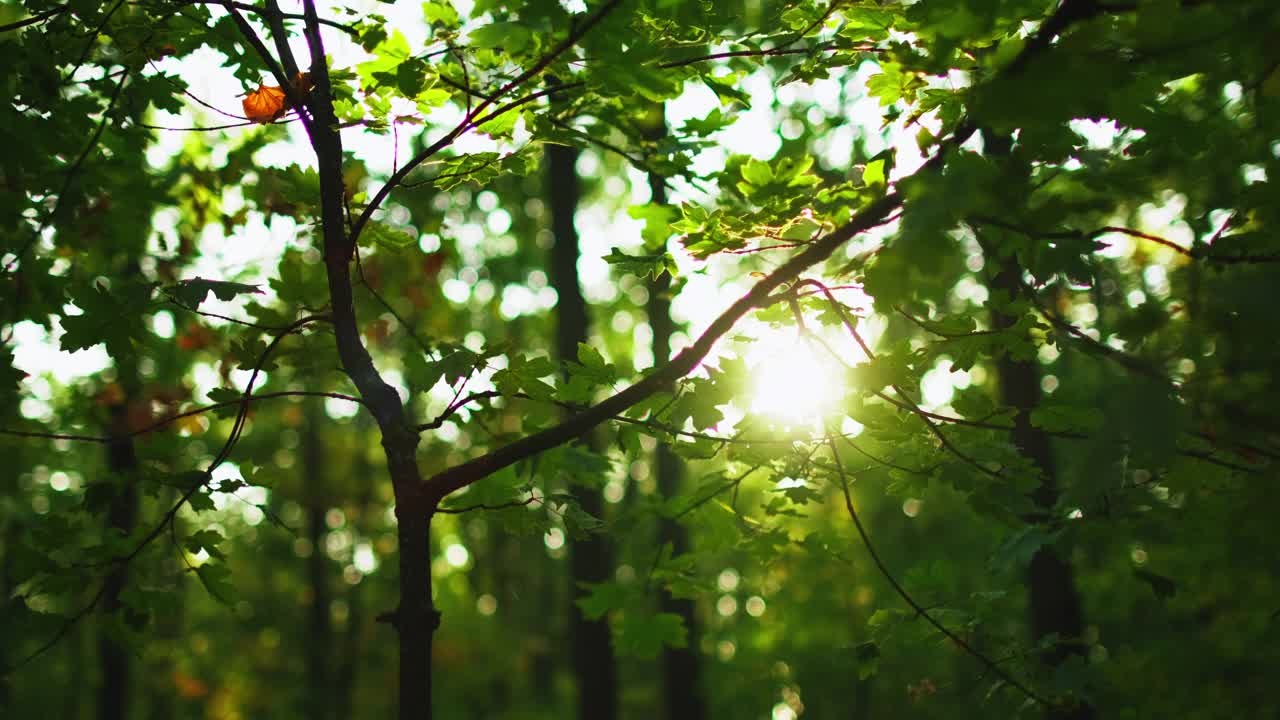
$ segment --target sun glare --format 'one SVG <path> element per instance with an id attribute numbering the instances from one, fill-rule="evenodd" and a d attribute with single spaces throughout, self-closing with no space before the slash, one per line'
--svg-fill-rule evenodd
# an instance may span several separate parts
<path id="1" fill-rule="evenodd" d="M 752 369 L 752 396 L 750 408 L 753 413 L 786 425 L 820 427 L 822 420 L 837 409 L 845 391 L 844 370 L 828 352 L 812 340 L 805 339 L 792 329 L 762 330 L 747 359 Z"/>

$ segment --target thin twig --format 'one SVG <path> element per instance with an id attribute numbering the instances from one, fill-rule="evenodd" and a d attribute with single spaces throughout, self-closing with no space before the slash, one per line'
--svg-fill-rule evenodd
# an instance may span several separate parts
<path id="1" fill-rule="evenodd" d="M 63 13 L 68 10 L 68 5 L 65 4 L 32 16 L 28 18 L 3 25 L 0 25 L 0 33 L 7 32 L 25 27 L 45 21 Z"/>
<path id="2" fill-rule="evenodd" d="M 900 306 L 895 306 L 894 310 L 922 329 L 930 333 L 946 339 L 959 339 L 973 337 L 999 334 L 1002 331 L 994 330 L 983 330 L 966 333 L 946 333 L 929 326 L 927 322 L 916 317 L 907 312 Z"/>
<path id="3" fill-rule="evenodd" d="M 72 69 L 65 77 L 64 82 L 73 79 L 76 74 L 88 58 L 97 42 L 99 36 L 116 12 L 124 5 L 126 0 L 118 0 L 104 15 L 98 26 L 90 33 L 89 38 L 78 59 L 74 64 Z"/>
<path id="4" fill-rule="evenodd" d="M 473 402 L 502 396 L 497 391 L 485 391 L 472 394 L 460 400 L 456 398 L 432 421 L 418 425 L 415 429 L 420 433 L 438 428 L 463 407 Z"/>
<path id="5" fill-rule="evenodd" d="M 0 434 L 21 437 L 101 443 L 108 443 L 122 438 L 132 438 L 163 429 L 175 421 L 185 418 L 199 415 L 222 408 L 241 404 L 243 399 L 216 403 L 171 415 L 119 437 L 93 436 L 47 432 L 14 430 L 0 428 Z M 341 393 L 312 391 L 279 391 L 268 393 L 262 393 L 250 396 L 250 402 L 283 397 L 324 397 L 343 400 L 360 404 L 365 404 L 361 398 Z"/>
<path id="6" fill-rule="evenodd" d="M 283 330 L 284 326 L 272 326 L 264 325 L 208 311 L 204 311 L 188 306 L 169 296 L 167 301 L 173 305 L 184 310 L 200 316 L 223 320 L 234 324 L 270 332 L 275 332 Z"/>
<path id="7" fill-rule="evenodd" d="M 699 498 L 673 515 L 669 519 L 673 521 L 678 520 L 702 506 L 725 491 L 732 490 L 736 491 L 738 487 L 745 479 L 764 465 L 758 463 L 736 477 L 730 479 L 723 485 Z"/>
<path id="8" fill-rule="evenodd" d="M 97 146 L 106 127 L 111 120 L 112 113 L 132 72 L 127 70 L 120 77 L 97 126 L 83 150 L 68 168 L 63 183 L 51 208 L 39 228 L 34 231 L 32 236 L 5 267 L 5 273 L 10 272 L 13 268 L 40 239 L 45 228 L 55 219 L 62 207 L 65 197 L 88 158 Z"/>
<path id="9" fill-rule="evenodd" d="M 289 105 L 296 113 L 306 129 L 309 136 L 313 134 L 313 122 L 306 110 L 306 105 L 294 83 L 294 78 L 289 76 L 276 60 L 253 28 L 239 11 L 236 3 L 225 0 L 221 4 L 228 12 L 241 34 L 262 60 L 286 97 Z"/>
<path id="10" fill-rule="evenodd" d="M 958 448 L 942 431 L 933 420 L 930 413 L 920 408 L 900 386 L 892 382 L 890 386 L 905 404 L 892 403 L 907 410 L 921 420 L 928 430 L 938 441 L 942 447 L 965 463 L 985 474 L 997 479 L 1006 478 L 1000 470 L 993 470 Z M 823 289 L 830 305 L 840 318 L 842 323 L 863 351 L 867 358 L 874 361 L 877 357 L 862 337 L 838 300 L 817 280 L 805 279 L 796 283 L 796 287 L 803 285 L 811 285 Z M 815 339 L 835 357 L 843 362 L 842 358 L 816 336 L 806 331 L 806 335 Z M 894 402 L 878 390 L 876 395 L 890 402 Z"/>
<path id="11" fill-rule="evenodd" d="M 1265 255 L 1249 254 L 1236 255 L 1216 254 L 1212 252 L 1213 242 L 1221 238 L 1230 224 L 1230 220 L 1217 230 L 1209 244 L 1196 248 L 1187 248 L 1163 237 L 1119 226 L 1105 226 L 1089 232 L 1071 231 L 1042 232 L 1013 223 L 988 216 L 976 216 L 971 218 L 973 222 L 994 226 L 1022 234 L 1032 238 L 1049 239 L 1084 239 L 1093 241 L 1106 234 L 1120 234 L 1158 244 L 1190 259 L 1223 264 L 1263 264 L 1280 262 L 1280 254 Z"/>
<path id="12" fill-rule="evenodd" d="M 962 650 L 981 662 L 986 668 L 1023 694 L 1043 707 L 1052 708 L 1056 704 L 1039 694 L 1011 675 L 990 658 L 972 646 L 951 630 L 947 628 L 912 597 L 891 572 L 875 548 L 853 504 L 847 476 L 833 439 L 828 432 L 827 440 L 837 471 L 846 509 L 868 554 L 882 575 L 894 590 L 911 609 Z"/>
<path id="13" fill-rule="evenodd" d="M 177 81 L 165 74 L 155 66 L 154 61 L 148 59 L 148 63 L 158 76 L 163 78 L 176 88 L 183 94 L 200 105 L 219 114 L 232 119 L 251 122 L 247 117 L 229 112 L 223 110 L 200 98 L 184 87 L 181 87 Z"/>
<path id="14" fill-rule="evenodd" d="M 514 501 L 498 504 L 488 504 L 482 503 L 459 507 L 437 507 L 436 512 L 448 514 L 460 514 L 477 510 L 485 510 L 492 511 L 522 507 L 526 507 L 531 504 L 542 502 L 543 498 L 536 495 L 531 495 L 528 499 L 521 501 Z"/>
<path id="15" fill-rule="evenodd" d="M 370 285 L 365 276 L 359 251 L 357 246 L 355 253 L 357 272 L 362 284 L 370 293 L 396 320 L 399 324 L 424 353 L 431 354 L 432 348 L 416 332 L 411 324 L 407 322 L 393 306 L 375 289 Z"/>
<path id="16" fill-rule="evenodd" d="M 533 99 L 537 93 L 526 96 L 515 103 L 508 103 L 483 118 L 476 117 L 513 90 L 542 73 L 562 55 L 575 45 L 592 29 L 620 4 L 623 0 L 611 0 L 577 26 L 568 36 L 528 69 L 493 93 L 468 113 L 454 129 L 410 160 L 387 180 L 376 192 L 353 226 L 349 242 L 354 243 L 374 213 L 390 193 L 415 168 L 449 145 L 462 134 L 487 122 L 493 118 Z"/>
<path id="17" fill-rule="evenodd" d="M 293 20 L 304 20 L 305 16 L 301 14 L 275 11 L 274 12 L 266 8 L 242 2 L 231 2 L 230 5 L 240 10 L 271 18 L 273 14 L 281 18 Z M 324 25 L 338 29 L 354 37 L 358 37 L 359 33 L 355 28 L 333 20 L 323 18 L 319 18 L 317 22 Z M 182 0 L 187 4 L 201 4 L 226 5 L 225 0 Z"/>
<path id="18" fill-rule="evenodd" d="M 929 476 L 940 466 L 936 464 L 927 468 L 917 469 L 899 465 L 875 456 L 857 445 L 850 437 L 846 436 L 843 438 L 849 446 L 856 452 L 875 463 L 910 474 L 922 476 Z"/>

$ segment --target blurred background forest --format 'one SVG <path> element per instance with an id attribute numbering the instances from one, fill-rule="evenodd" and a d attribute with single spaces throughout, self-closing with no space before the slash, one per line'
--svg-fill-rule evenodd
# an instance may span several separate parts
<path id="1" fill-rule="evenodd" d="M 683 76 L 616 71 L 594 100 L 546 101 L 517 122 L 467 135 L 427 174 L 395 190 L 352 269 L 361 337 L 424 431 L 416 460 L 432 472 L 459 464 L 622 388 L 694 341 L 714 317 L 812 237 L 849 217 L 798 210 L 856 204 L 898 182 L 916 205 L 840 249 L 814 288 L 744 319 L 687 382 L 575 442 L 523 461 L 448 499 L 431 526 L 431 572 L 442 623 L 433 643 L 436 718 L 937 718 L 1042 716 L 1013 678 L 1045 697 L 1073 697 L 1069 717 L 1277 717 L 1280 620 L 1276 503 L 1275 271 L 1280 108 L 1274 41 L 1280 14 L 1263 0 L 1220 11 L 1212 3 L 1142 2 L 1082 21 L 1031 80 L 966 94 L 1054 4 L 967 0 L 946 11 L 909 3 L 640 3 L 617 10 L 598 42 L 643 30 L 706 53 L 748 49 Z M 396 715 L 397 530 L 383 449 L 324 329 L 288 336 L 261 369 L 244 422 L 239 397 L 277 328 L 326 309 L 328 288 L 315 239 L 317 176 L 298 123 L 251 125 L 232 118 L 263 72 L 243 44 L 202 29 L 229 28 L 225 7 L 151 1 L 69 6 L 77 21 L 57 27 L 60 3 L 0 3 L 0 60 L 12 98 L 0 112 L 5 221 L 0 496 L 0 714 L 12 718 L 382 718 Z M 504 61 L 526 66 L 584 12 L 570 3 L 318 3 L 348 28 L 325 38 L 340 80 L 372 88 L 426 50 L 441 81 L 342 100 L 348 190 L 385 178 L 471 108 L 459 84 L 500 85 Z M 1047 548 L 1068 568 L 1063 604 L 1079 599 L 1080 635 L 1036 634 L 1026 587 Z M 905 183 L 970 111 L 997 127 L 947 158 L 946 173 Z M 144 27 L 179 4 L 195 19 L 149 40 L 136 71 L 127 59 Z M 136 559 L 116 564 L 195 483 L 204 483 Z M 758 50 L 801 41 L 836 49 L 765 57 Z M 752 225 L 716 235 L 702 206 Z M 210 478 L 189 475 L 217 456 L 233 434 L 240 439 Z M 28 252 L 35 214 L 61 188 L 56 204 Z M 1000 382 L 1018 372 L 1030 379 L 1030 404 Z M 62 175 L 92 136 L 80 178 L 61 186 Z M 1059 494 L 1042 503 L 1035 467 L 1055 477 Z"/>

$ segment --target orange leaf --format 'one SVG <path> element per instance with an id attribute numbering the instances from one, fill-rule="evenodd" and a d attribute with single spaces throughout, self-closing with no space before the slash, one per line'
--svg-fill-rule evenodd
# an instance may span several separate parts
<path id="1" fill-rule="evenodd" d="M 257 91 L 247 94 L 243 100 L 244 115 L 251 121 L 264 124 L 273 122 L 285 113 L 286 100 L 284 91 L 279 86 L 271 86 L 261 85 Z"/>

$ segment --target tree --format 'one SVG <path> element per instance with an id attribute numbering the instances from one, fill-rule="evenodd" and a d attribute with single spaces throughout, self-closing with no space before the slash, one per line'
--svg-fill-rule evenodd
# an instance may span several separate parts
<path id="1" fill-rule="evenodd" d="M 578 716 L 614 720 L 617 716 L 617 672 L 607 620 L 601 617 L 589 618 L 578 602 L 587 594 L 586 587 L 608 580 L 613 565 L 605 536 L 592 534 L 571 542 L 570 640 L 572 660 L 579 690 Z M 552 244 L 549 261 L 551 287 L 557 292 L 555 351 L 554 357 L 563 362 L 575 360 L 589 340 L 588 309 L 582 294 L 577 266 L 580 256 L 575 218 L 581 196 L 576 167 L 578 154 L 572 147 L 549 145 L 546 156 L 547 202 L 551 219 Z M 573 492 L 582 510 L 593 517 L 602 517 L 605 505 L 598 479 L 587 480 Z M 587 447 L 595 446 L 589 433 L 583 440 Z M 583 349 L 584 358 L 593 350 Z"/>
<path id="2" fill-rule="evenodd" d="M 379 616 L 397 631 L 399 717 L 460 714 L 453 703 L 433 703 L 433 687 L 466 683 L 432 664 L 458 662 L 439 608 L 462 591 L 432 586 L 441 524 L 482 512 L 505 532 L 633 538 L 643 521 L 682 521 L 693 536 L 687 553 L 620 548 L 619 558 L 644 580 L 600 579 L 577 603 L 586 617 L 607 620 L 619 652 L 641 660 L 686 643 L 687 608 L 649 606 L 651 582 L 683 597 L 715 597 L 718 617 L 736 617 L 739 582 L 762 589 L 744 610 L 763 613 L 767 594 L 806 612 L 807 633 L 762 635 L 756 649 L 790 647 L 802 674 L 762 653 L 740 659 L 779 679 L 712 698 L 712 708 L 782 697 L 778 712 L 838 713 L 838 679 L 856 675 L 864 716 L 873 677 L 910 678 L 910 701 L 980 686 L 1000 713 L 1024 706 L 1052 717 L 1091 717 L 1098 707 L 1149 715 L 1273 710 L 1266 670 L 1275 655 L 1274 577 L 1267 511 L 1277 449 L 1271 408 L 1277 359 L 1267 309 L 1280 248 L 1272 183 L 1280 125 L 1274 38 L 1280 14 L 1264 0 L 1219 7 L 1191 0 L 846 4 L 802 2 L 495 2 L 414 4 L 424 41 L 409 43 L 400 17 L 303 4 L 154 1 L 62 4 L 37 0 L 4 8 L 0 58 L 15 70 L 0 125 L 13 140 L 4 161 L 3 430 L 21 474 L 7 481 L 4 543 L 6 677 L 20 673 L 99 613 L 105 679 L 120 667 L 118 643 L 147 646 L 151 619 L 171 613 L 187 576 L 231 606 L 253 547 L 206 518 L 221 497 L 262 487 L 284 472 L 270 428 L 305 425 L 305 466 L 314 475 L 316 443 L 343 444 L 287 402 L 351 403 L 374 420 L 384 470 L 324 489 L 395 513 L 396 608 Z M 595 206 L 634 223 L 605 255 L 618 285 L 680 273 L 673 305 L 719 279 L 731 286 L 673 356 L 637 366 L 635 339 L 551 346 L 519 328 L 524 310 L 485 307 L 466 286 L 529 287 L 539 221 L 529 209 L 513 252 L 478 249 L 467 213 L 507 214 L 539 195 L 536 169 L 543 144 L 577 147 L 608 167 L 640 171 L 650 202 L 597 197 Z M 701 481 L 655 489 L 602 526 L 595 497 L 572 489 L 649 458 L 643 435 L 694 461 Z M 794 333 L 775 384 L 803 383 L 832 366 L 820 410 L 758 411 L 749 403 L 751 339 Z M 272 234 L 291 235 L 268 259 L 270 291 L 241 276 L 200 277 L 218 238 Z M 193 91 L 202 56 L 243 85 L 243 121 L 216 126 L 157 118 L 236 104 Z M 877 539 L 919 537 L 886 507 L 916 518 L 923 503 L 950 511 L 930 521 L 944 543 L 975 548 L 989 564 L 926 549 L 919 559 Z M 52 336 L 63 351 L 106 349 L 100 367 L 53 384 L 22 356 Z M 873 601 L 786 587 L 786 560 L 833 587 L 852 577 Z M 712 109 L 655 134 L 651 108 L 713 95 Z M 137 466 L 71 451 L 69 443 L 139 444 Z M 720 151 L 733 123 L 764 122 L 749 155 Z M 324 563 L 311 563 L 313 644 L 323 641 Z M 457 187 L 494 188 L 465 210 L 452 207 Z M 721 658 L 738 652 L 722 626 L 706 636 Z M 1203 695 L 1203 663 L 1233 675 Z M 126 716 L 125 697 L 104 693 L 103 716 Z M 563 272 L 555 277 L 562 315 L 573 307 Z M 327 538 L 313 506 L 309 552 Z M 462 567 L 470 558 L 459 543 L 442 557 Z M 938 637 L 965 656 L 953 668 Z M 727 557 L 748 570 L 712 572 Z M 1152 662 L 1144 688 L 1129 678 Z M 574 444 L 595 431 L 608 443 Z"/>

